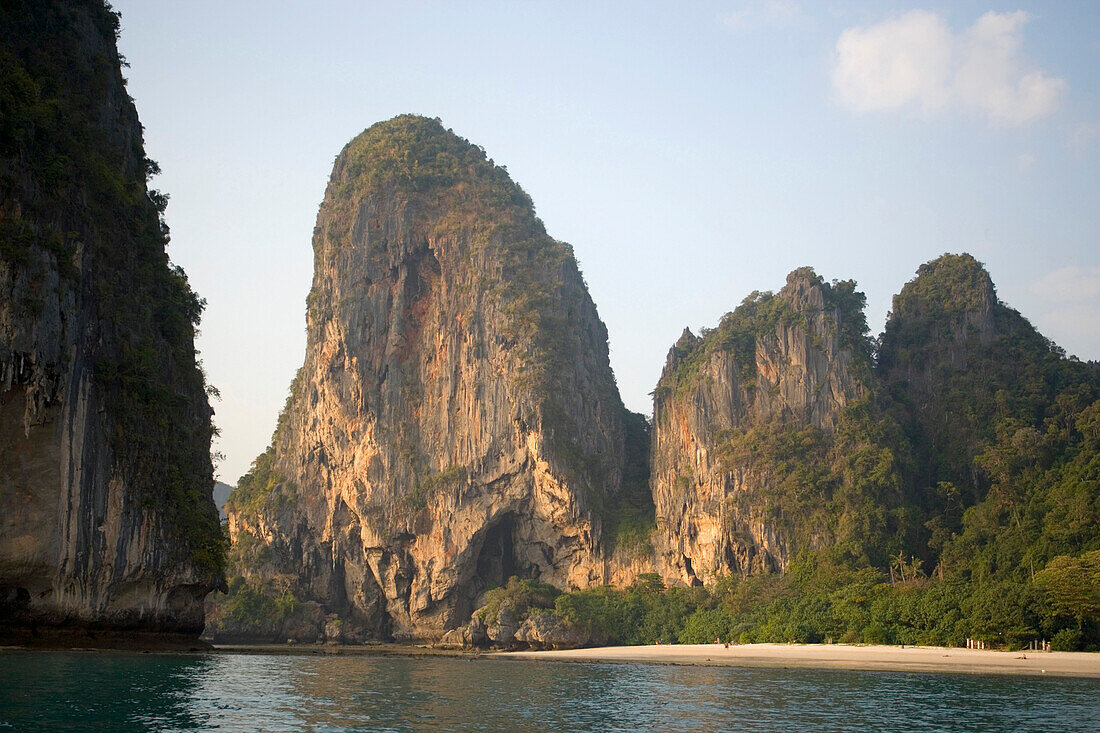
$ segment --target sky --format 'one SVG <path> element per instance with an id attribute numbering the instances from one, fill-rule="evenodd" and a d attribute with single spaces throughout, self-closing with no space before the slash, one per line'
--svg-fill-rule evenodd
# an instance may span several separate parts
<path id="1" fill-rule="evenodd" d="M 1100 2 L 951 2 L 908 4 L 766 0 L 751 2 L 275 2 L 114 0 L 123 17 L 119 47 L 131 66 L 124 71 L 145 129 L 146 151 L 164 171 L 151 185 L 169 194 L 170 255 L 207 303 L 198 344 L 209 381 L 222 392 L 215 404 L 221 479 L 232 484 L 268 444 L 294 372 L 305 358 L 305 301 L 312 279 L 312 230 L 334 157 L 351 138 L 374 123 L 409 111 L 433 117 L 487 151 L 530 194 L 550 234 L 572 246 L 609 334 L 612 365 L 627 407 L 646 414 L 668 350 L 684 328 L 712 327 L 754 290 L 778 290 L 791 270 L 808 264 L 826 279 L 855 279 L 867 298 L 872 336 L 881 332 L 893 297 L 922 264 L 945 252 L 970 252 L 987 266 L 1003 300 L 1082 361 L 1100 356 Z"/>

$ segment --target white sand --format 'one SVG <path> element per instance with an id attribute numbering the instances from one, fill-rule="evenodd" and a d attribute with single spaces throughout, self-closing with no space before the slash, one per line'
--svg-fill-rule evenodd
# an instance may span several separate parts
<path id="1" fill-rule="evenodd" d="M 1072 652 L 1022 652 L 984 651 L 953 648 L 843 645 L 763 644 L 735 645 L 705 644 L 608 647 L 542 652 L 504 652 L 494 655 L 504 658 L 596 663 L 648 663 L 755 667 L 866 670 L 890 670 L 894 671 L 1046 675 L 1100 678 L 1100 654 Z"/>

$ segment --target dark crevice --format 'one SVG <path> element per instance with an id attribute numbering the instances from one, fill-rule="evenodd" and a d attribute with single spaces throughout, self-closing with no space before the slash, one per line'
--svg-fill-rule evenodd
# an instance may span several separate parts
<path id="1" fill-rule="evenodd" d="M 487 532 L 479 554 L 475 570 L 475 583 L 483 590 L 498 585 L 504 585 L 510 577 L 516 574 L 516 565 L 514 547 L 514 537 L 515 515 L 507 514 Z"/>

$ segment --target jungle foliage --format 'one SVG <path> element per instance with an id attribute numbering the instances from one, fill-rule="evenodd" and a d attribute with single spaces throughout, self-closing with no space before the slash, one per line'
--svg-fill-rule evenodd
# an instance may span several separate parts
<path id="1" fill-rule="evenodd" d="M 1051 640 L 1054 650 L 1100 650 L 1100 552 L 1093 551 L 1081 557 L 1058 557 L 1031 582 L 1003 579 L 975 584 L 958 574 L 929 579 L 914 558 L 896 557 L 888 570 L 833 562 L 821 554 L 805 553 L 793 562 L 788 573 L 724 578 L 710 587 L 664 587 L 656 577 L 644 578 L 628 589 L 605 587 L 562 594 L 555 599 L 555 613 L 591 632 L 591 637 L 617 644 L 694 643 L 730 642 L 735 643 L 852 643 L 963 646 L 969 637 L 995 645 L 1018 649 L 1037 639 Z"/>

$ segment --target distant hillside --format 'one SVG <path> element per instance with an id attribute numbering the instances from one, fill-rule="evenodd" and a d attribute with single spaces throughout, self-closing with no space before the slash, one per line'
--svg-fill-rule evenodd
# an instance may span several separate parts
<path id="1" fill-rule="evenodd" d="M 224 506 L 229 496 L 234 489 L 231 485 L 219 481 L 214 484 L 212 493 L 215 505 L 219 514 L 219 518 L 223 521 L 227 519 L 227 515 L 225 511 Z"/>

